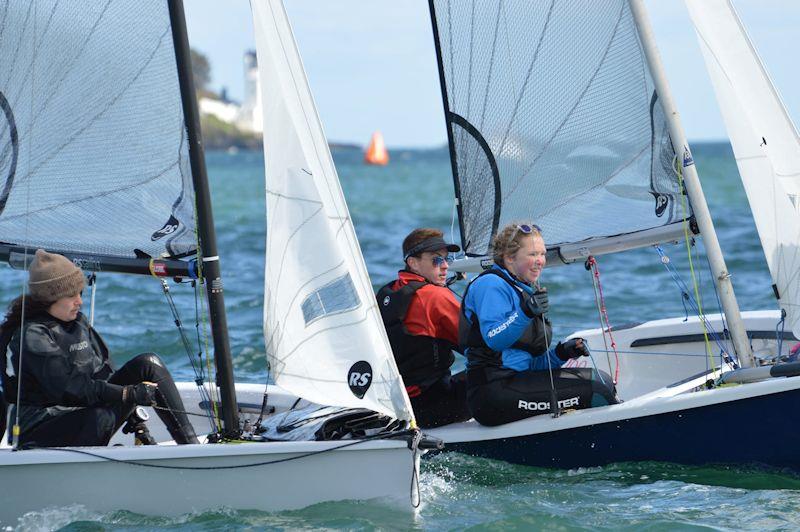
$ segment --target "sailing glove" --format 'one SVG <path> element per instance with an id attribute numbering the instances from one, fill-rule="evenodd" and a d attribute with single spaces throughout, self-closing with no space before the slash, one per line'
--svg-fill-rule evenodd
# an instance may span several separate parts
<path id="1" fill-rule="evenodd" d="M 566 361 L 570 359 L 591 355 L 585 341 L 583 338 L 573 338 L 557 344 L 555 348 L 556 355 L 562 360 Z"/>
<path id="2" fill-rule="evenodd" d="M 155 384 L 142 382 L 135 385 L 128 385 L 123 388 L 123 402 L 130 404 L 135 404 L 141 406 L 153 406 L 156 402 L 156 395 L 157 387 Z"/>
<path id="3" fill-rule="evenodd" d="M 541 316 L 549 311 L 549 303 L 547 290 L 546 288 L 542 288 L 530 295 L 526 294 L 524 298 L 523 310 L 527 316 L 531 318 Z"/>

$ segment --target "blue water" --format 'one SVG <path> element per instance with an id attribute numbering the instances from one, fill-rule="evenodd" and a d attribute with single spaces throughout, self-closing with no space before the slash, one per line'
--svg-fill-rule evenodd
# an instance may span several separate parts
<path id="1" fill-rule="evenodd" d="M 418 512 L 382 501 L 328 503 L 297 511 L 276 513 L 219 511 L 172 518 L 154 518 L 128 513 L 94 514 L 78 506 L 27 515 L 20 529 L 127 530 L 391 529 L 453 529 L 552 530 L 797 529 L 800 525 L 800 478 L 745 469 L 695 468 L 663 464 L 626 464 L 576 471 L 554 471 L 513 465 L 454 454 L 438 456 L 423 462 L 422 486 L 423 504 Z M 413 227 L 435 226 L 450 234 L 453 217 L 453 189 L 447 150 L 395 151 L 388 167 L 365 167 L 358 151 L 335 152 L 339 174 L 374 285 L 389 281 L 401 264 L 401 240 Z M 264 220 L 263 158 L 260 153 L 207 153 L 237 381 L 262 382 L 267 378 L 262 331 Z M 729 146 L 722 144 L 695 145 L 695 157 L 742 310 L 775 308 L 770 279 Z M 157 280 L 135 276 L 103 275 L 99 277 L 95 321 L 118 363 L 145 349 L 161 352 L 178 378 L 193 377 Z M 598 258 L 611 324 L 685 315 L 682 299 L 653 249 L 645 249 Z M 590 274 L 580 265 L 548 269 L 541 280 L 549 288 L 556 336 L 575 329 L 598 326 Z M 172 287 L 190 337 L 195 338 L 195 308 L 192 288 L 187 284 Z M 24 276 L 7 268 L 0 277 L 0 299 L 7 301 L 19 294 Z M 717 306 L 702 252 L 694 264 L 701 266 L 704 303 L 711 310 Z M 682 274 L 688 272 L 685 245 L 664 248 Z"/>

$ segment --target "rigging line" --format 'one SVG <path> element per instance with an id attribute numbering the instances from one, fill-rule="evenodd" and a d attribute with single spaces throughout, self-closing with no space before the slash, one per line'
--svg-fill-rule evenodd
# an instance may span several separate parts
<path id="1" fill-rule="evenodd" d="M 211 427 L 213 432 L 221 432 L 223 427 L 218 405 L 221 401 L 217 394 L 217 389 L 215 380 L 216 372 L 212 372 L 212 367 L 209 344 L 207 300 L 205 294 L 201 294 L 201 286 L 205 284 L 206 280 L 204 276 L 204 260 L 199 232 L 199 222 L 197 202 L 197 196 L 195 193 L 192 207 L 194 226 L 196 267 L 198 278 L 191 283 L 194 290 L 195 306 L 195 326 L 198 342 L 198 349 L 200 354 L 205 357 L 207 382 L 208 388 L 204 394 L 209 398 L 211 406 L 209 414 Z M 214 360 L 214 369 L 216 369 L 216 360 Z"/>
<path id="2" fill-rule="evenodd" d="M 698 309 L 698 315 L 701 319 L 702 324 L 706 350 L 710 367 L 716 373 L 716 369 L 707 330 L 705 316 L 702 308 L 702 301 L 700 296 L 699 287 L 694 268 L 691 251 L 691 240 L 689 234 L 689 225 L 687 220 L 688 210 L 686 207 L 686 199 L 684 194 L 681 194 L 681 206 L 683 213 L 683 219 L 682 224 L 684 231 L 684 238 L 686 246 L 692 282 Z M 682 172 L 682 167 L 679 167 L 678 178 L 679 189 L 683 191 L 684 187 Z M 676 155 L 676 163 L 677 161 L 677 153 Z"/>
<path id="3" fill-rule="evenodd" d="M 547 326 L 545 314 L 541 314 L 543 329 L 543 333 L 546 349 L 544 355 L 546 357 L 548 365 L 548 371 L 551 388 L 550 413 L 553 418 L 559 417 L 561 413 L 559 409 L 557 392 L 554 381 L 551 357 L 549 346 L 551 340 L 548 338 L 547 331 Z M 536 287 L 538 290 L 538 282 Z"/>
<path id="4" fill-rule="evenodd" d="M 25 309 L 27 302 L 27 284 L 23 274 L 20 326 L 20 334 L 17 370 L 17 382 L 15 416 L 14 424 L 12 428 L 12 450 L 18 450 L 21 431 L 20 423 L 21 395 L 23 384 L 22 372 L 23 368 L 25 329 L 25 322 L 26 314 Z M 29 224 L 30 218 L 25 216 L 25 239 L 23 263 L 23 272 L 28 272 L 28 262 L 29 250 L 28 246 L 30 230 Z M 25 185 L 26 212 L 30 211 L 31 189 L 29 180 Z M 35 69 L 36 64 L 36 14 L 34 14 L 33 32 L 34 50 L 32 62 Z M 31 83 L 30 114 L 33 114 L 33 99 L 35 87 L 35 76 L 32 76 Z M 33 140 L 32 124 L 28 123 L 28 138 Z M 31 164 L 32 150 L 28 149 L 27 152 L 28 166 Z M 30 15 L 30 6 L 35 6 L 35 2 L 30 4 L 27 17 Z M 0 356 L 7 356 L 4 352 Z M 21 43 L 20 39 L 17 49 Z"/>
<path id="5" fill-rule="evenodd" d="M 582 101 L 583 98 L 588 91 L 604 63 L 618 32 L 622 18 L 622 10 L 626 4 L 623 3 L 612 34 L 604 51 L 603 56 L 599 62 L 597 67 L 594 71 L 570 110 L 559 125 L 553 132 L 549 139 L 545 142 L 539 151 L 539 153 L 521 173 L 519 177 L 508 192 L 504 195 L 509 196 L 515 192 L 517 188 L 536 164 L 540 158 L 555 140 L 556 136 L 562 129 Z"/>
<path id="6" fill-rule="evenodd" d="M 369 436 L 334 447 L 305 453 L 276 460 L 224 466 L 181 466 L 139 462 L 131 460 L 118 459 L 80 448 L 60 447 L 36 447 L 36 449 L 59 451 L 87 456 L 114 463 L 150 468 L 178 470 L 203 471 L 226 470 L 265 466 L 293 461 L 323 454 L 359 445 L 373 440 L 386 439 L 397 439 L 412 435 L 411 429 L 396 432 Z M 207 456 L 197 456 L 196 458 L 204 459 L 215 458 Z M 251 442 L 247 443 L 267 443 L 265 442 Z M 181 457 L 185 459 L 194 457 Z"/>
<path id="7" fill-rule="evenodd" d="M 597 290 L 599 294 L 602 317 L 604 318 L 606 326 L 606 330 L 613 350 L 615 355 L 615 367 L 613 381 L 614 386 L 618 383 L 620 367 L 618 355 L 616 351 L 616 343 L 613 337 L 612 328 L 608 314 L 601 283 L 599 268 L 596 259 L 592 257 L 591 259 L 594 270 L 594 276 L 597 280 Z"/>
<path id="8" fill-rule="evenodd" d="M 168 285 L 166 279 L 161 279 L 162 289 L 174 319 L 175 324 L 178 329 L 180 338 L 189 361 L 195 375 L 195 382 L 201 399 L 208 400 L 209 404 L 206 415 L 210 422 L 213 431 L 216 427 L 214 421 L 213 410 L 211 404 L 211 399 L 206 390 L 204 385 L 206 376 L 203 371 L 202 356 L 202 349 L 198 354 L 199 362 L 195 362 L 194 357 L 189 340 L 180 318 L 178 309 L 174 302 Z"/>
<path id="9" fill-rule="evenodd" d="M 688 301 L 694 312 L 698 314 L 699 321 L 703 324 L 704 330 L 711 332 L 711 336 L 717 345 L 723 352 L 727 353 L 727 349 L 704 314 L 700 316 L 696 301 L 691 297 L 688 287 L 680 277 L 675 269 L 670 264 L 670 260 L 659 246 L 654 246 L 659 254 L 662 258 L 661 260 L 676 285 L 681 292 L 684 300 Z"/>
<path id="10" fill-rule="evenodd" d="M 612 368 L 606 335 L 605 328 L 603 325 L 603 319 L 604 303 L 601 305 L 602 294 L 598 294 L 599 272 L 595 273 L 593 269 L 594 263 L 590 262 L 594 258 L 590 256 L 586 263 L 588 267 L 592 281 L 596 304 L 598 312 L 598 317 L 600 325 L 600 329 L 605 349 L 609 371 L 609 374 L 615 375 L 613 383 L 616 385 L 618 381 L 616 372 L 612 370 Z M 616 357 L 616 345 L 612 340 L 612 347 L 615 354 L 617 372 L 619 367 L 619 360 L 617 355 Z M 607 327 L 609 323 L 606 321 Z"/>
<path id="11" fill-rule="evenodd" d="M 719 295 L 716 284 L 712 281 L 711 285 L 714 293 L 717 306 L 717 313 L 720 315 L 722 327 L 722 338 L 727 344 L 728 349 L 730 349 L 730 344 L 731 340 L 727 325 L 727 319 L 722 309 L 721 301 Z M 705 254 L 706 258 L 706 264 L 710 273 L 712 270 L 709 259 L 707 254 Z M 697 252 L 699 256 L 699 250 Z"/>
<path id="12" fill-rule="evenodd" d="M 618 349 L 617 352 L 623 354 L 641 355 L 652 356 L 658 356 L 662 355 L 666 356 L 685 357 L 706 357 L 705 353 L 701 354 L 690 353 L 686 352 L 670 352 L 666 351 L 662 352 L 648 351 L 634 351 L 624 350 Z M 596 350 L 601 352 L 604 350 L 596 349 Z"/>

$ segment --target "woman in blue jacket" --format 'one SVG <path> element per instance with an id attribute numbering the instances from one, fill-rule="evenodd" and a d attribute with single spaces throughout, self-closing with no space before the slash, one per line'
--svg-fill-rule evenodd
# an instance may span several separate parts
<path id="1" fill-rule="evenodd" d="M 552 328 L 547 315 L 549 307 L 547 290 L 538 286 L 538 279 L 545 265 L 546 248 L 539 228 L 533 224 L 512 223 L 500 230 L 493 240 L 494 266 L 481 274 L 468 286 L 463 299 L 459 343 L 466 349 L 467 365 L 467 400 L 473 416 L 480 424 L 493 426 L 553 411 L 604 405 L 618 402 L 610 376 L 592 368 L 560 368 L 567 360 L 590 355 L 583 338 L 574 338 L 557 344 L 551 349 Z"/>

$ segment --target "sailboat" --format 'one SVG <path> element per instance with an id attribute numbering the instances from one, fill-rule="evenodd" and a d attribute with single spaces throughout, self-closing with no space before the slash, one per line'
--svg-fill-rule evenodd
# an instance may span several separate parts
<path id="1" fill-rule="evenodd" d="M 386 338 L 354 232 L 281 1 L 252 2 L 265 107 L 268 214 L 264 335 L 276 383 L 304 398 L 300 405 L 315 418 L 304 417 L 297 398 L 284 391 L 265 396 L 264 385 L 235 384 L 227 334 L 222 282 L 181 0 L 136 2 L 30 4 L 4 1 L 0 48 L 5 59 L 0 71 L 0 168 L 4 181 L 0 206 L 0 258 L 25 269 L 36 247 L 64 254 L 87 272 L 141 274 L 152 278 L 196 280 L 205 289 L 213 339 L 216 383 L 200 371 L 197 381 L 178 385 L 198 434 L 211 434 L 203 444 L 134 446 L 132 435 L 118 434 L 112 447 L 17 449 L 13 440 L 0 447 L 0 482 L 4 485 L 0 524 L 11 527 L 24 512 L 76 504 L 98 512 L 124 510 L 153 515 L 173 515 L 216 508 L 274 510 L 298 508 L 323 501 L 385 497 L 407 498 L 418 473 L 420 437 Z M 346 415 L 335 434 L 273 442 L 259 427 L 272 418 L 281 430 L 291 414 L 294 425 L 316 422 Z M 352 415 L 390 421 L 357 426 L 361 432 L 351 430 Z M 159 442 L 169 439 L 161 425 L 151 421 L 151 434 Z M 324 256 L 308 268 L 308 250 L 325 250 Z"/>
<path id="2" fill-rule="evenodd" d="M 389 157 L 387 149 L 386 149 L 383 137 L 380 131 L 375 131 L 372 135 L 370 142 L 365 153 L 364 160 L 366 164 L 384 166 L 389 163 Z"/>
<path id="3" fill-rule="evenodd" d="M 500 1 L 453 5 L 443 0 L 430 0 L 431 11 L 465 259 L 450 266 L 455 271 L 477 272 L 491 264 L 490 239 L 500 226 L 514 220 L 534 220 L 541 228 L 548 247 L 548 264 L 588 264 L 599 255 L 702 238 L 722 304 L 724 318 L 671 319 L 637 325 L 614 333 L 620 349 L 663 347 L 666 353 L 700 347 L 710 328 L 725 332 L 733 347 L 719 367 L 707 368 L 704 359 L 683 365 L 674 357 L 653 357 L 635 367 L 635 355 L 626 360 L 629 379 L 616 384 L 624 403 L 539 416 L 496 427 L 483 427 L 472 421 L 430 430 L 452 450 L 528 465 L 571 468 L 629 461 L 661 461 L 691 464 L 761 464 L 800 471 L 800 461 L 793 446 L 800 402 L 800 363 L 775 363 L 755 368 L 750 332 L 774 329 L 780 313 L 741 314 L 707 207 L 692 154 L 682 130 L 641 0 L 609 0 L 595 3 L 589 11 L 582 2 L 546 2 Z M 797 247 L 800 242 L 796 197 L 798 138 L 730 4 L 725 0 L 687 1 L 703 44 L 743 177 L 754 213 L 786 321 L 797 335 Z M 605 330 L 576 332 L 600 347 Z M 599 356 L 595 358 L 598 368 L 607 369 Z"/>

